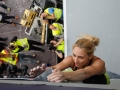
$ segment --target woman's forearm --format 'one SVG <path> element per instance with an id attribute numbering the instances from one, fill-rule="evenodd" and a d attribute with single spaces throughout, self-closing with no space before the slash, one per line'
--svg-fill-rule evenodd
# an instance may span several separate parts
<path id="1" fill-rule="evenodd" d="M 63 72 L 65 76 L 66 80 L 71 81 L 81 81 L 87 78 L 87 77 L 86 73 L 84 69 L 80 69 L 80 70 L 69 72 Z"/>
<path id="2" fill-rule="evenodd" d="M 63 58 L 63 57 L 62 53 L 58 53 L 55 49 L 55 52 L 59 58 Z"/>

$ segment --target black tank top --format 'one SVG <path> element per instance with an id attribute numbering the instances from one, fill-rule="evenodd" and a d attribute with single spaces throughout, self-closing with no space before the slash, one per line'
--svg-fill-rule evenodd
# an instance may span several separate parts
<path id="1" fill-rule="evenodd" d="M 104 74 L 100 75 L 95 75 L 88 78 L 82 81 L 83 83 L 90 84 L 107 84 L 107 80 Z M 76 68 L 74 63 L 74 66 L 73 71 L 77 70 L 77 66 Z M 92 62 L 92 59 L 91 59 L 89 64 L 87 65 L 90 66 Z M 100 58 L 96 58 L 96 60 L 98 59 Z"/>

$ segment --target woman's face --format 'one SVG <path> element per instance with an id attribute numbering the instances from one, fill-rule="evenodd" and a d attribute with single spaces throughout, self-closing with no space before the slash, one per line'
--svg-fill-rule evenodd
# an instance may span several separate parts
<path id="1" fill-rule="evenodd" d="M 84 68 L 85 66 L 89 64 L 90 60 L 92 57 L 89 56 L 82 48 L 78 47 L 74 47 L 73 52 L 73 56 L 72 54 L 73 58 L 74 62 L 75 62 L 75 66 L 79 68 L 80 66 L 80 68 Z"/>

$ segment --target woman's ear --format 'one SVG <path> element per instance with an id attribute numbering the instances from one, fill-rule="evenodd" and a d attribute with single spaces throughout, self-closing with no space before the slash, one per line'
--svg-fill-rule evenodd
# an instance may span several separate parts
<path id="1" fill-rule="evenodd" d="M 93 58 L 93 54 L 92 53 L 89 57 L 89 59 L 92 59 Z"/>

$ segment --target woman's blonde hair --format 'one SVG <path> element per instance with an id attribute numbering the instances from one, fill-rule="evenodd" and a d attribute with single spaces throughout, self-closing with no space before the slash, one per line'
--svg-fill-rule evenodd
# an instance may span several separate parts
<path id="1" fill-rule="evenodd" d="M 73 46 L 73 50 L 75 46 L 76 47 L 79 47 L 85 50 L 85 52 L 89 55 L 93 54 L 95 50 L 95 46 L 98 46 L 99 44 L 99 38 L 95 37 L 96 36 L 91 36 L 87 34 L 84 34 L 80 36 L 82 37 L 78 39 Z"/>

